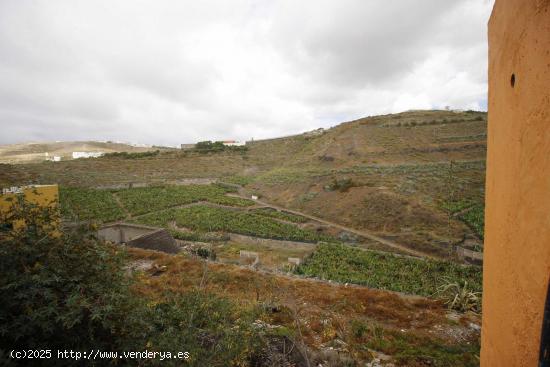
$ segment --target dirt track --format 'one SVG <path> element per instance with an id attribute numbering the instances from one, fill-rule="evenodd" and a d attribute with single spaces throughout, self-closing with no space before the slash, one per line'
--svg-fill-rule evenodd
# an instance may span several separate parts
<path id="1" fill-rule="evenodd" d="M 272 208 L 279 211 L 284 211 L 293 214 L 305 217 L 311 220 L 331 226 L 357 235 L 364 237 L 413 256 L 436 259 L 439 259 L 431 254 L 429 254 L 411 249 L 395 242 L 385 239 L 363 230 L 359 230 L 348 227 L 301 212 L 294 210 L 282 207 L 259 200 L 255 200 L 260 206 Z M 229 194 L 229 196 L 237 197 L 245 199 L 249 199 L 251 197 L 244 195 L 244 188 L 239 188 L 239 194 Z"/>

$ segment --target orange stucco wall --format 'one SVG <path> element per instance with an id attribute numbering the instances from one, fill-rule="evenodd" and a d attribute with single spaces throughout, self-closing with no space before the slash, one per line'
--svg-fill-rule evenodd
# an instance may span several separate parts
<path id="1" fill-rule="evenodd" d="M 496 0 L 489 24 L 489 113 L 487 167 L 483 314 L 481 363 L 482 367 L 499 366 L 537 366 L 543 310 L 550 273 L 550 0 Z M 516 82 L 512 87 L 512 73 Z"/>

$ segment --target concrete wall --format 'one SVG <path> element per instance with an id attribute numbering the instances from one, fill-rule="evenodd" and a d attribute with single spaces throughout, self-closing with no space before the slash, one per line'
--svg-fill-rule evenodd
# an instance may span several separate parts
<path id="1" fill-rule="evenodd" d="M 481 365 L 485 367 L 500 366 L 537 366 L 539 351 L 543 311 L 550 274 L 550 0 L 496 0 L 489 24 L 489 102 L 487 175 L 486 186 L 486 222 L 485 226 L 483 315 Z"/>
<path id="2" fill-rule="evenodd" d="M 158 251 L 174 254 L 179 252 L 180 250 L 176 243 L 174 239 L 168 231 L 164 229 L 159 229 L 159 230 L 140 236 L 132 240 L 127 242 L 128 247 L 129 246 Z"/>
<path id="3" fill-rule="evenodd" d="M 98 230 L 98 238 L 115 243 L 123 243 L 128 242 L 136 238 L 152 232 L 158 229 L 152 227 L 127 225 L 123 224 L 114 224 L 116 225 L 107 226 L 102 228 Z"/>
<path id="4" fill-rule="evenodd" d="M 168 231 L 164 229 L 146 226 L 121 223 L 111 225 L 106 226 L 98 230 L 97 235 L 99 239 L 115 243 L 124 243 L 129 246 L 171 253 L 176 253 L 180 251 L 174 239 Z"/>

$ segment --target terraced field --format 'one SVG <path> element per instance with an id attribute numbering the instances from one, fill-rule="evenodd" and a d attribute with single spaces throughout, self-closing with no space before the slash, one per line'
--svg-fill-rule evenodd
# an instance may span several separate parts
<path id="1" fill-rule="evenodd" d="M 290 222 L 299 223 L 304 223 L 308 221 L 308 219 L 302 216 L 300 216 L 290 213 L 280 211 L 270 208 L 259 208 L 261 209 L 256 209 L 252 211 L 255 214 L 264 216 Z"/>
<path id="2" fill-rule="evenodd" d="M 197 185 L 150 187 L 115 190 L 62 187 L 60 189 L 63 216 L 67 219 L 94 220 L 101 222 L 109 222 L 125 218 L 127 212 L 131 215 L 138 215 L 161 210 L 172 207 L 204 201 L 226 206 L 245 207 L 254 205 L 254 201 L 245 199 L 228 196 L 224 195 L 236 189 L 213 184 L 211 185 Z"/>
<path id="3" fill-rule="evenodd" d="M 297 270 L 298 274 L 346 283 L 363 285 L 373 288 L 383 289 L 431 297 L 435 296 L 440 286 L 449 283 L 457 282 L 461 283 L 466 282 L 473 291 L 481 293 L 481 272 L 479 268 L 471 266 L 463 266 L 455 263 L 444 261 L 424 260 L 387 254 L 364 251 L 349 246 L 336 244 L 320 244 L 315 252 Z"/>
<path id="4" fill-rule="evenodd" d="M 79 188 L 70 188 L 60 187 L 60 194 L 61 211 L 64 218 L 77 221 L 84 220 L 94 220 L 102 222 L 106 222 L 115 221 L 124 218 L 125 214 L 123 210 L 118 204 L 111 191 L 106 190 L 102 190 Z"/>
<path id="5" fill-rule="evenodd" d="M 217 185 L 189 185 L 187 186 L 176 186 L 154 187 L 139 188 L 120 190 L 115 192 L 126 209 L 133 215 L 138 215 L 180 205 L 188 204 L 201 201 L 206 201 L 222 205 L 244 207 L 254 205 L 254 201 L 233 197 L 225 196 L 225 193 L 234 192 L 234 189 Z"/>
<path id="6" fill-rule="evenodd" d="M 464 220 L 473 230 L 476 234 L 478 234 L 483 240 L 484 236 L 484 211 L 485 209 L 484 205 L 475 205 L 475 206 L 460 216 L 462 220 Z"/>
<path id="7" fill-rule="evenodd" d="M 315 242 L 325 240 L 332 240 L 331 237 L 308 230 L 302 229 L 294 225 L 281 222 L 265 216 L 253 213 L 221 208 L 217 208 L 200 205 L 190 207 L 173 209 L 148 214 L 138 218 L 137 222 L 148 225 L 157 226 L 168 227 L 171 222 L 175 222 L 178 227 L 184 227 L 199 232 L 212 232 L 216 231 L 229 232 L 265 238 L 296 241 L 311 242 Z"/>

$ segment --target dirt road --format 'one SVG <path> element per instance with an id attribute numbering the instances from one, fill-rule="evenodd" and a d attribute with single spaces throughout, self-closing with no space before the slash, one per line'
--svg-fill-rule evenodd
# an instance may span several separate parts
<path id="1" fill-rule="evenodd" d="M 407 254 L 414 256 L 426 258 L 439 259 L 433 255 L 412 249 L 397 243 L 393 241 L 382 238 L 369 232 L 348 227 L 308 214 L 294 210 L 278 206 L 274 204 L 268 203 L 261 200 L 255 200 L 258 205 L 267 207 L 297 215 L 302 216 L 314 221 L 331 226 L 335 228 L 361 236 L 398 250 Z M 244 189 L 240 188 L 239 190 L 239 194 L 230 194 L 228 195 L 245 199 L 250 199 L 250 196 L 248 196 L 244 193 Z"/>

